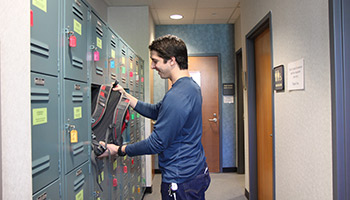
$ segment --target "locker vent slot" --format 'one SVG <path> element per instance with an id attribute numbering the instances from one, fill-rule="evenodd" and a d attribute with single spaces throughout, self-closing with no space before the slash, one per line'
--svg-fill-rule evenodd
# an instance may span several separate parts
<path id="1" fill-rule="evenodd" d="M 40 158 L 32 162 L 32 176 L 34 176 L 38 173 L 49 168 L 50 166 L 50 156 L 48 155 L 45 156 Z"/>
<path id="2" fill-rule="evenodd" d="M 73 6 L 72 10 L 74 15 L 75 15 L 83 21 L 84 20 L 83 16 L 83 12 L 79 9 L 81 8 L 78 8 L 74 3 Z"/>
<path id="3" fill-rule="evenodd" d="M 136 63 L 137 67 L 139 64 L 139 62 L 137 60 Z"/>
<path id="4" fill-rule="evenodd" d="M 46 44 L 38 41 L 34 39 L 31 39 L 31 53 L 42 56 L 46 58 L 50 57 L 49 56 L 49 46 Z"/>
<path id="5" fill-rule="evenodd" d="M 103 31 L 101 27 L 97 26 L 96 27 L 96 33 L 102 37 L 103 37 Z"/>
<path id="6" fill-rule="evenodd" d="M 85 181 L 85 177 L 84 174 L 82 175 L 77 179 L 74 181 L 74 191 L 77 191 L 80 187 L 84 185 Z"/>
<path id="7" fill-rule="evenodd" d="M 75 102 L 83 102 L 83 98 L 84 100 L 83 96 L 83 92 L 78 92 L 76 91 L 72 93 L 72 101 Z"/>
<path id="8" fill-rule="evenodd" d="M 116 48 L 116 42 L 113 40 L 111 40 L 111 46 L 115 48 Z"/>
<path id="9" fill-rule="evenodd" d="M 130 61 L 133 61 L 133 56 L 131 56 L 129 57 Z"/>
<path id="10" fill-rule="evenodd" d="M 126 52 L 123 48 L 121 52 L 122 54 L 123 55 L 125 56 L 126 54 Z"/>
<path id="11" fill-rule="evenodd" d="M 111 79 L 113 80 L 117 80 L 117 75 L 113 73 L 111 73 Z"/>
<path id="12" fill-rule="evenodd" d="M 96 66 L 96 74 L 102 76 L 103 76 L 103 68 Z"/>
<path id="13" fill-rule="evenodd" d="M 46 88 L 31 88 L 31 101 L 49 101 L 49 90 Z"/>
<path id="14" fill-rule="evenodd" d="M 72 64 L 73 66 L 78 68 L 83 69 L 83 60 L 74 56 L 72 58 Z"/>
<path id="15" fill-rule="evenodd" d="M 73 155 L 75 156 L 84 151 L 84 146 L 83 142 L 80 142 L 80 143 L 73 145 Z"/>

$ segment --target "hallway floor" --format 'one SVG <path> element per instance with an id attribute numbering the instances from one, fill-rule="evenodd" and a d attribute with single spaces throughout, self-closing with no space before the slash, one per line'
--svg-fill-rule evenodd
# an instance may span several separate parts
<path id="1" fill-rule="evenodd" d="M 223 200 L 246 200 L 244 195 L 245 191 L 244 185 L 245 177 L 244 173 L 243 175 L 235 173 L 210 173 L 211 179 L 211 183 L 206 193 L 206 200 L 214 200 L 218 199 Z M 160 174 L 155 174 L 153 181 L 153 193 L 146 193 L 143 200 L 161 200 L 160 190 L 161 176 Z"/>

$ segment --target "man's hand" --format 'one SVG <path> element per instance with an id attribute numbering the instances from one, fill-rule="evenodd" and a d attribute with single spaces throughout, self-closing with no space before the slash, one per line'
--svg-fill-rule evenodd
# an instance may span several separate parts
<path id="1" fill-rule="evenodd" d="M 118 155 L 117 154 L 119 147 L 119 146 L 112 144 L 107 144 L 107 146 L 105 146 L 106 144 L 102 141 L 101 141 L 98 143 L 107 148 L 107 149 L 104 153 L 99 156 L 98 157 L 98 158 L 102 158 L 110 156 L 108 155 L 110 154 L 112 156 Z"/>
<path id="2" fill-rule="evenodd" d="M 117 86 L 113 88 L 113 91 L 118 91 L 124 95 L 126 95 L 126 92 L 123 87 L 118 84 Z"/>

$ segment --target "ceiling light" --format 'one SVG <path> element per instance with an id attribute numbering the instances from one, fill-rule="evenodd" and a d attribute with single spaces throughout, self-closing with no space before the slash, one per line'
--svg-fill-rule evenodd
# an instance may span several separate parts
<path id="1" fill-rule="evenodd" d="M 183 16 L 178 14 L 174 14 L 169 17 L 172 19 L 178 20 L 183 18 Z"/>

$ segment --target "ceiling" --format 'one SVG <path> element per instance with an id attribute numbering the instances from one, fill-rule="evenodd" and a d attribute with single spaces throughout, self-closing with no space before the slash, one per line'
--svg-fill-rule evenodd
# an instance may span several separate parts
<path id="1" fill-rule="evenodd" d="M 155 24 L 159 25 L 180 24 L 231 24 L 235 23 L 237 19 L 240 15 L 240 5 L 239 0 L 104 0 L 106 4 L 110 7 L 117 6 L 149 6 L 154 20 Z M 180 14 L 184 16 L 184 18 L 180 20 L 171 20 L 169 16 L 173 14 Z"/>

